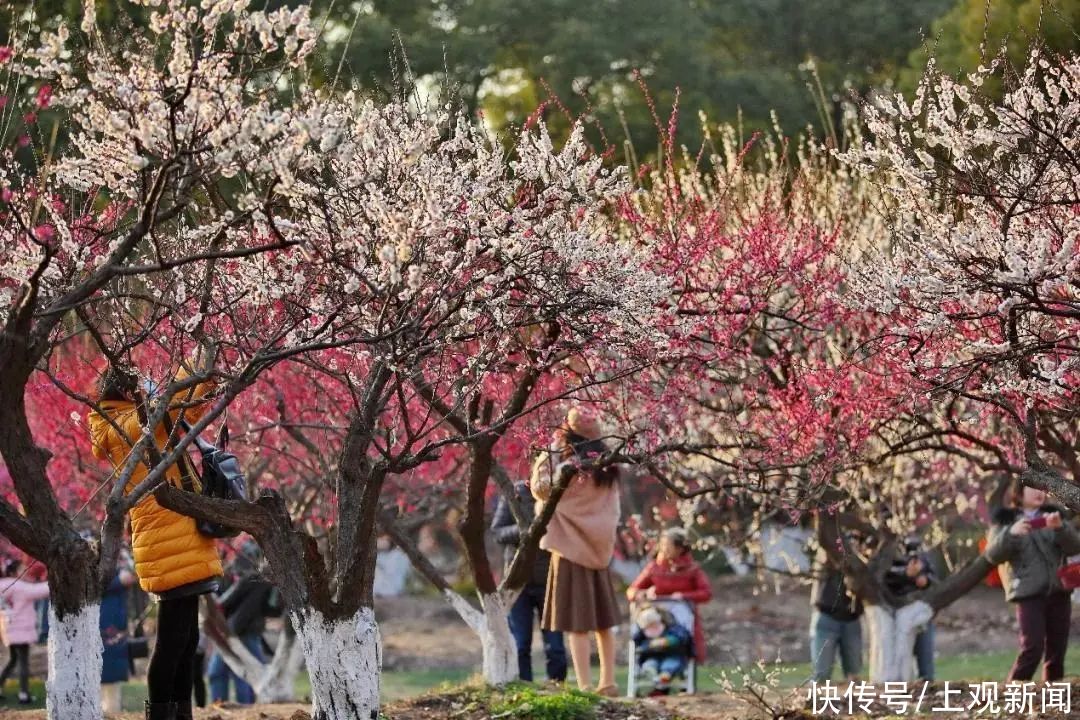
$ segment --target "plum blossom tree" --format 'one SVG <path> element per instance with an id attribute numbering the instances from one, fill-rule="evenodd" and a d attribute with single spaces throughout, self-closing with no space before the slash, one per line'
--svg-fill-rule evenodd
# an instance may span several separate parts
<path id="1" fill-rule="evenodd" d="M 325 485 L 333 511 L 325 558 L 316 539 L 295 524 L 280 496 L 266 493 L 253 503 L 214 501 L 165 488 L 158 495 L 167 507 L 238 526 L 253 535 L 265 550 L 273 577 L 283 593 L 306 658 L 316 714 L 322 718 L 366 717 L 377 713 L 380 641 L 372 610 L 376 528 L 387 482 L 439 459 L 448 449 L 495 432 L 529 408 L 514 407 L 506 418 L 468 414 L 487 369 L 544 347 L 522 340 L 563 317 L 648 331 L 637 323 L 644 298 L 654 297 L 664 284 L 638 270 L 633 249 L 610 241 L 601 210 L 625 191 L 625 180 L 588 152 L 579 129 L 561 149 L 554 149 L 542 126 L 521 136 L 508 163 L 502 150 L 455 113 L 439 112 L 434 118 L 413 113 L 404 103 L 380 107 L 348 97 L 322 105 L 321 121 L 329 130 L 319 147 L 320 168 L 296 178 L 299 207 L 282 236 L 299 242 L 331 294 L 310 298 L 307 307 L 318 316 L 325 303 L 346 303 L 354 336 L 368 338 L 360 345 L 307 352 L 295 362 L 335 401 L 327 424 L 338 429 L 331 478 Z M 268 278 L 272 286 L 308 269 L 275 266 L 285 275 Z M 450 421 L 458 416 L 470 419 L 463 428 Z"/>
<path id="2" fill-rule="evenodd" d="M 908 679 L 915 630 L 981 579 L 988 567 L 977 560 L 921 596 L 899 599 L 888 592 L 883 577 L 895 554 L 897 538 L 926 522 L 928 511 L 973 490 L 956 466 L 920 445 L 921 456 L 896 458 L 884 441 L 907 442 L 912 428 L 903 421 L 932 412 L 917 383 L 872 345 L 892 328 L 888 320 L 848 299 L 850 276 L 845 253 L 852 248 L 878 248 L 890 238 L 889 227 L 877 209 L 895 202 L 877 186 L 836 162 L 830 149 L 805 140 L 791 148 L 782 140 L 764 137 L 740 147 L 733 129 L 720 129 L 720 146 L 703 170 L 702 157 L 685 153 L 676 165 L 677 151 L 668 140 L 664 162 L 648 176 L 646 190 L 624 209 L 628 233 L 641 233 L 657 251 L 652 262 L 658 273 L 677 279 L 670 299 L 687 325 L 668 328 L 673 350 L 667 358 L 625 384 L 619 404 L 628 456 L 667 447 L 671 452 L 645 460 L 647 468 L 680 500 L 687 525 L 721 505 L 788 522 L 813 512 L 821 546 L 870 606 L 874 679 Z M 876 541 L 867 559 L 847 543 L 841 528 L 856 525 Z M 756 531 L 756 522 L 741 522 L 738 529 L 750 535 Z"/>
<path id="3" fill-rule="evenodd" d="M 881 343 L 883 350 L 949 412 L 934 430 L 993 457 L 999 466 L 1019 473 L 1026 482 L 1051 492 L 1072 508 L 1080 508 L 1075 422 L 1077 383 L 1077 186 L 1078 58 L 1074 55 L 1053 55 L 1035 48 L 1024 68 L 1015 68 L 1000 57 L 963 78 L 949 77 L 929 63 L 912 103 L 899 96 L 885 96 L 863 113 L 876 141 L 852 148 L 842 158 L 896 199 L 888 214 L 892 236 L 888 245 L 871 248 L 853 276 L 854 298 L 887 316 L 892 327 Z M 997 100 L 982 89 L 1004 82 L 1005 93 Z"/>
<path id="4" fill-rule="evenodd" d="M 568 470 L 555 480 L 555 492 L 535 517 L 525 512 L 512 478 L 527 476 L 529 463 L 524 462 L 549 445 L 551 434 L 565 416 L 568 399 L 591 406 L 602 415 L 605 386 L 642 368 L 647 362 L 644 351 L 652 343 L 628 344 L 626 334 L 605 325 L 577 324 L 572 312 L 561 318 L 548 315 L 545 330 L 525 334 L 517 350 L 482 371 L 485 376 L 471 391 L 469 404 L 457 409 L 448 402 L 448 389 L 433 366 L 418 371 L 415 383 L 426 405 L 446 419 L 447 424 L 464 438 L 460 453 L 464 512 L 458 528 L 481 608 L 478 612 L 460 593 L 456 592 L 401 528 L 394 512 L 384 512 L 379 524 L 409 556 L 417 570 L 441 591 L 481 641 L 484 680 L 500 686 L 518 677 L 517 652 L 509 631 L 508 613 L 516 597 L 529 580 L 540 540 L 573 473 Z M 492 496 L 502 498 L 509 506 L 521 534 L 512 561 L 498 576 L 487 550 L 487 506 Z M 429 477 L 406 496 L 415 498 L 441 483 L 438 477 Z M 619 459 L 619 447 L 613 445 L 599 465 Z M 454 364 L 463 363 L 469 355 L 463 352 Z M 407 500 L 407 506 L 415 506 L 420 498 Z M 650 311 L 641 307 L 638 321 Z M 585 359 L 594 354 L 594 367 Z M 610 361 L 621 350 L 618 362 Z"/>
<path id="5" fill-rule="evenodd" d="M 49 714 L 53 717 L 99 718 L 100 643 L 96 618 L 101 589 L 112 577 L 126 510 L 156 488 L 177 454 L 147 461 L 156 451 L 147 432 L 136 441 L 126 463 L 106 479 L 100 506 L 104 520 L 98 543 L 81 540 L 64 502 L 67 465 L 50 465 L 48 441 L 39 435 L 49 407 L 36 387 L 45 382 L 86 407 L 93 404 L 83 380 L 109 362 L 136 366 L 160 388 L 161 400 L 147 407 L 150 428 L 196 383 L 215 377 L 220 386 L 199 429 L 209 423 L 264 368 L 311 343 L 343 343 L 334 307 L 323 307 L 318 319 L 296 298 L 320 294 L 318 287 L 295 277 L 290 285 L 268 288 L 250 257 L 273 253 L 274 263 L 297 263 L 274 220 L 291 202 L 294 173 L 322 136 L 317 108 L 287 108 L 269 77 L 282 79 L 305 64 L 315 35 L 304 11 L 248 12 L 245 3 L 209 3 L 201 10 L 180 2 L 148 2 L 156 10 L 147 36 L 116 43 L 95 28 L 91 2 L 82 27 L 86 50 L 73 50 L 70 30 L 11 38 L 0 54 L 5 84 L 4 127 L 16 140 L 4 146 L 0 175 L 0 396 L 3 411 L 0 453 L 13 497 L 0 502 L 0 532 L 14 544 L 49 567 L 54 633 L 50 647 Z M 71 121 L 68 144 L 49 145 L 47 128 L 37 127 L 38 111 L 52 105 Z M 127 481 L 140 461 L 153 466 L 145 481 L 130 489 Z M 248 317 L 239 316 L 238 298 L 247 298 Z M 172 381 L 181 364 L 189 371 L 186 380 Z M 86 342 L 97 357 L 86 359 Z"/>
<path id="6" fill-rule="evenodd" d="M 408 553 L 417 569 L 440 589 L 481 641 L 484 679 L 499 686 L 517 677 L 516 651 L 507 622 L 508 609 L 529 578 L 538 543 L 563 491 L 560 485 L 537 518 L 528 521 L 510 474 L 525 475 L 535 450 L 549 445 L 551 431 L 561 423 L 567 399 L 595 403 L 602 414 L 604 387 L 652 363 L 664 336 L 652 330 L 666 311 L 659 299 L 667 296 L 670 280 L 647 269 L 648 247 L 634 247 L 613 233 L 614 225 L 595 216 L 596 243 L 585 253 L 577 254 L 578 265 L 556 268 L 542 284 L 532 279 L 517 282 L 518 315 L 505 335 L 479 343 L 470 336 L 416 367 L 409 382 L 429 412 L 443 419 L 445 432 L 462 439 L 461 459 L 464 490 L 464 512 L 458 529 L 479 598 L 479 612 L 458 594 L 395 526 L 394 517 L 384 514 L 380 523 Z M 498 494 L 509 504 L 521 535 L 514 558 L 498 580 L 486 546 L 486 509 L 491 495 Z M 518 202 L 526 216 L 547 224 L 552 212 L 557 212 L 566 190 L 538 184 L 541 177 L 518 176 Z M 590 174 L 602 176 L 605 158 L 588 150 L 577 131 L 563 150 L 558 165 L 584 164 Z M 608 203 L 620 197 L 610 192 L 603 200 Z M 597 204 L 590 212 L 614 209 Z"/>
<path id="7" fill-rule="evenodd" d="M 891 415 L 886 398 L 888 379 L 877 376 L 860 363 L 856 348 L 875 331 L 873 317 L 845 306 L 840 296 L 845 275 L 837 248 L 841 233 L 872 237 L 879 227 L 860 215 L 871 199 L 866 187 L 837 172 L 827 152 L 807 142 L 792 149 L 785 140 L 759 136 L 740 146 L 734 128 L 720 127 L 718 149 L 709 131 L 697 156 L 673 147 L 674 116 L 662 133 L 665 154 L 659 167 L 642 171 L 643 189 L 621 208 L 624 232 L 655 249 L 649 267 L 674 281 L 670 301 L 674 321 L 664 328 L 671 349 L 664 360 L 624 385 L 620 396 L 622 432 L 630 454 L 657 448 L 686 449 L 666 455 L 665 464 L 651 463 L 652 473 L 681 499 L 744 492 L 771 495 L 796 510 L 812 499 L 836 473 L 858 462 L 862 447 L 881 419 Z M 786 158 L 797 153 L 797 164 Z"/>

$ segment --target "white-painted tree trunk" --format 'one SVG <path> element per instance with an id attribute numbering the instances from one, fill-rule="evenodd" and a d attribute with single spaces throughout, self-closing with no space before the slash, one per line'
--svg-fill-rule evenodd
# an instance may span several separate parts
<path id="1" fill-rule="evenodd" d="M 54 609 L 50 608 L 50 629 L 48 647 L 48 677 L 46 685 L 46 707 L 48 720 L 102 720 L 102 713 L 100 689 L 101 685 L 103 646 L 100 631 L 100 603 L 90 603 L 76 613 L 68 613 L 62 619 L 57 617 Z"/>
<path id="2" fill-rule="evenodd" d="M 447 589 L 444 594 L 461 617 L 480 638 L 482 651 L 482 673 L 486 683 L 495 686 L 503 686 L 518 679 L 517 650 L 508 623 L 509 610 L 517 593 L 501 592 L 480 596 L 481 610 L 475 608 L 459 594 Z"/>
<path id="3" fill-rule="evenodd" d="M 297 636 L 300 641 L 310 677 L 314 720 L 376 720 L 378 715 L 381 662 L 381 641 L 373 610 L 369 608 L 362 608 L 350 619 L 329 621 L 318 611 L 311 608 L 304 608 L 292 612 L 291 616 Z"/>
<path id="4" fill-rule="evenodd" d="M 870 636 L 870 682 L 877 683 L 892 681 L 910 682 L 914 677 L 914 645 L 917 634 L 933 619 L 933 609 L 926 602 L 916 601 L 896 609 L 880 605 L 867 606 L 866 613 Z"/>
<path id="5" fill-rule="evenodd" d="M 283 633 L 274 654 L 269 663 L 260 662 L 236 636 L 228 636 L 226 648 L 217 648 L 223 660 L 233 672 L 251 686 L 259 703 L 289 702 L 295 699 L 295 681 L 303 661 L 303 651 L 300 643 L 294 638 L 287 637 Z"/>
<path id="6" fill-rule="evenodd" d="M 215 650 L 230 669 L 254 690 L 261 681 L 267 666 L 256 658 L 236 635 L 228 635 L 226 639 L 226 646 L 222 648 L 220 640 L 214 642 Z M 255 689 L 257 701 L 263 701 Z"/>
<path id="7" fill-rule="evenodd" d="M 297 636 L 289 634 L 283 631 L 279 637 L 273 658 L 265 670 L 258 685 L 252 685 L 260 702 L 288 702 L 295 699 L 295 682 L 303 663 L 304 657 L 302 645 Z"/>

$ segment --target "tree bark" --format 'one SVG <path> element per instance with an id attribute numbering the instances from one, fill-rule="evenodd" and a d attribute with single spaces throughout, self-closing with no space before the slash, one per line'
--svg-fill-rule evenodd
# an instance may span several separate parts
<path id="1" fill-rule="evenodd" d="M 102 586 L 98 576 L 98 559 L 92 546 L 77 535 L 65 533 L 62 528 L 54 528 L 50 544 L 42 560 L 49 570 L 48 579 L 50 594 L 50 634 L 48 646 L 48 679 L 46 693 L 47 717 L 51 720 L 98 720 L 102 717 L 100 695 L 103 649 L 99 625 Z"/>
<path id="2" fill-rule="evenodd" d="M 509 629 L 508 618 L 509 609 L 515 599 L 516 593 L 498 591 L 494 593 L 480 595 L 481 611 L 475 608 L 459 594 L 448 588 L 443 593 L 461 617 L 480 638 L 482 651 L 482 674 L 486 683 L 499 688 L 518 679 L 517 652 L 515 643 Z"/>
<path id="3" fill-rule="evenodd" d="M 295 682 L 304 660 L 303 647 L 289 620 L 286 620 L 286 626 L 279 637 L 274 655 L 257 685 L 253 686 L 257 696 L 263 702 L 287 702 L 295 700 Z"/>
<path id="4" fill-rule="evenodd" d="M 163 506 L 178 512 L 244 529 L 256 539 L 266 556 L 270 579 L 281 591 L 307 665 L 312 687 L 313 714 L 316 720 L 365 720 L 377 718 L 381 659 L 381 645 L 371 605 L 348 596 L 335 603 L 330 590 L 330 578 L 315 538 L 294 527 L 281 496 L 267 491 L 255 502 L 217 500 L 181 491 L 166 485 L 154 493 Z"/>
<path id="5" fill-rule="evenodd" d="M 482 649 L 482 671 L 486 682 L 491 685 L 501 687 L 519 678 L 516 644 L 510 631 L 508 619 L 509 610 L 517 593 L 496 592 L 491 594 L 479 596 L 483 612 L 483 622 L 480 634 Z"/>
<path id="6" fill-rule="evenodd" d="M 910 682 L 913 678 L 913 662 L 914 644 L 917 636 L 933 618 L 934 610 L 928 603 L 917 600 L 911 603 L 895 608 L 885 605 L 870 605 L 866 607 L 867 622 L 870 632 L 870 683 L 880 683 L 890 681 Z"/>
<path id="7" fill-rule="evenodd" d="M 911 679 L 914 644 L 917 634 L 940 611 L 967 593 L 984 578 L 992 567 L 984 555 L 974 558 L 942 581 L 903 597 L 897 597 L 887 589 L 884 579 L 896 553 L 896 537 L 887 531 L 874 528 L 856 516 L 843 513 L 824 514 L 820 511 L 817 517 L 817 536 L 819 544 L 832 564 L 843 572 L 848 583 L 865 605 L 870 633 L 870 682 L 907 681 Z M 866 533 L 872 532 L 878 535 L 877 551 L 871 559 L 865 562 L 849 545 L 843 533 L 843 528 L 857 528 Z M 829 498 L 836 501 L 836 491 L 832 491 Z"/>
<path id="8" fill-rule="evenodd" d="M 311 684 L 314 720 L 377 720 L 379 703 L 379 680 L 381 669 L 381 642 L 373 611 L 370 607 L 363 607 L 354 616 L 347 618 L 328 618 L 313 608 L 305 607 L 292 612 L 292 620 L 304 652 Z"/>
<path id="9" fill-rule="evenodd" d="M 469 563 L 478 592 L 482 598 L 496 593 L 497 589 L 485 541 L 486 531 L 485 513 L 486 495 L 493 464 L 494 438 L 484 438 L 473 442 L 469 447 L 470 459 L 465 513 L 459 528 L 459 533 L 464 543 Z"/>
<path id="10" fill-rule="evenodd" d="M 208 598 L 204 604 L 204 631 L 228 667 L 252 687 L 258 702 L 289 702 L 295 699 L 295 679 L 303 659 L 302 649 L 288 620 L 280 636 L 272 658 L 268 663 L 259 661 L 236 635 L 230 634 L 224 615 L 213 601 Z"/>
<path id="11" fill-rule="evenodd" d="M 1021 478 L 1025 484 L 1031 487 L 1044 490 L 1059 499 L 1066 507 L 1075 512 L 1080 512 L 1080 487 L 1071 482 L 1049 465 L 1034 451 L 1029 451 L 1026 458 L 1028 467 L 1022 473 Z"/>
<path id="12" fill-rule="evenodd" d="M 412 540 L 402 532 L 391 515 L 385 510 L 380 513 L 379 525 L 381 529 L 388 534 L 410 559 L 414 568 L 439 590 L 466 623 L 479 637 L 482 650 L 482 673 L 486 683 L 497 686 L 502 686 L 517 679 L 516 645 L 509 629 L 508 617 L 509 609 L 517 595 L 515 591 L 498 590 L 492 593 L 480 594 L 481 610 L 478 610 L 461 595 L 452 589 L 434 565 L 421 553 Z"/>
<path id="13" fill-rule="evenodd" d="M 99 626 L 100 602 L 87 602 L 78 612 L 70 610 L 61 615 L 50 607 L 50 630 L 48 646 L 48 680 L 46 684 L 46 711 L 48 720 L 102 720 L 101 694 L 102 654 L 103 648 Z"/>

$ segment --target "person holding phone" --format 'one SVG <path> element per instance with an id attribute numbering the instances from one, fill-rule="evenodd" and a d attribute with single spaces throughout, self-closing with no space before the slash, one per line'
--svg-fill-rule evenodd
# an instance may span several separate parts
<path id="1" fill-rule="evenodd" d="M 1062 517 L 1062 508 L 1047 503 L 1045 491 L 1026 486 L 1017 479 L 1011 488 L 1012 506 L 996 511 L 985 555 L 992 564 L 999 565 L 1007 600 L 1015 604 L 1019 630 L 1019 653 L 1008 675 L 1008 681 L 1029 681 L 1040 663 L 1044 661 L 1043 680 L 1050 683 L 1064 677 L 1064 663 L 1071 623 L 1071 591 L 1064 589 L 1056 573 L 1067 556 L 1080 553 L 1080 533 Z"/>
<path id="2" fill-rule="evenodd" d="M 621 615 L 609 567 L 613 556 L 617 526 L 621 513 L 617 469 L 612 465 L 590 468 L 606 451 L 598 420 L 585 409 L 576 407 L 568 413 L 565 423 L 555 432 L 553 445 L 542 452 L 533 465 L 530 489 L 537 502 L 537 513 L 551 496 L 554 486 L 570 474 L 569 484 L 557 504 L 539 548 L 551 552 L 542 617 L 542 630 L 566 633 L 577 684 L 581 690 L 591 690 L 590 634 L 595 634 L 600 660 L 600 678 L 596 693 L 612 697 L 618 693 L 615 683 L 615 642 L 612 629 L 621 623 Z"/>

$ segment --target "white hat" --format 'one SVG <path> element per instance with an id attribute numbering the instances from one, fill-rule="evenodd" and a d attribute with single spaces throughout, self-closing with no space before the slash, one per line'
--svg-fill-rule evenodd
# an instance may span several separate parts
<path id="1" fill-rule="evenodd" d="M 637 613 L 636 624 L 643 629 L 655 624 L 662 623 L 663 619 L 660 613 L 655 607 L 647 606 Z"/>

